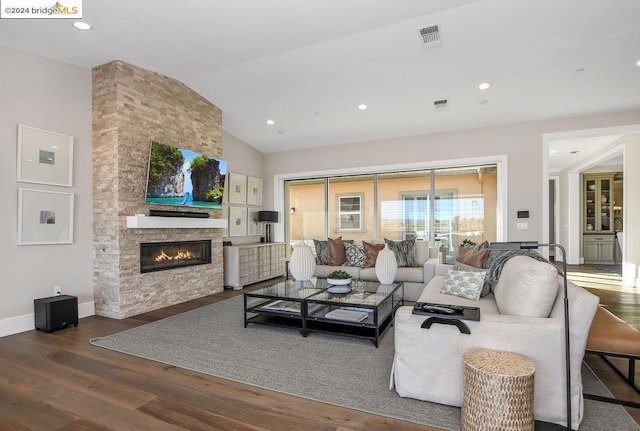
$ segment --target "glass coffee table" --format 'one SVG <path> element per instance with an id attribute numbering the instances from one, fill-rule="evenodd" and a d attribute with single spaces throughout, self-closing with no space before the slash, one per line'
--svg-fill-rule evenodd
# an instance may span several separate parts
<path id="1" fill-rule="evenodd" d="M 249 292 L 244 294 L 244 323 L 246 328 L 250 323 L 292 327 L 297 328 L 305 338 L 310 332 L 325 332 L 370 339 L 377 348 L 380 338 L 392 324 L 395 311 L 402 303 L 404 283 L 384 285 L 375 282 L 356 280 L 346 287 L 341 286 L 336 289 L 325 280 L 320 278 L 307 281 L 299 281 L 289 280 Z M 332 293 L 332 290 L 344 291 L 351 290 L 343 293 Z"/>

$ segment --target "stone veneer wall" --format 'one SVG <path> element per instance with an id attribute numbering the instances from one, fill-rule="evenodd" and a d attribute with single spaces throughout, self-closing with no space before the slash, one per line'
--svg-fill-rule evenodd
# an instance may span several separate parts
<path id="1" fill-rule="evenodd" d="M 96 314 L 114 318 L 123 318 L 223 291 L 222 229 L 126 229 L 126 216 L 148 213 L 150 205 L 144 203 L 149 151 L 152 140 L 218 157 L 222 156 L 221 110 L 178 81 L 119 61 L 115 61 L 93 69 L 93 212 L 94 250 L 94 294 Z M 195 266 L 141 274 L 139 248 L 141 242 L 194 240 L 212 239 L 212 264 Z M 198 210 L 210 212 L 211 217 L 221 218 L 221 210 Z M 159 209 L 176 209 L 164 206 L 152 206 Z"/>

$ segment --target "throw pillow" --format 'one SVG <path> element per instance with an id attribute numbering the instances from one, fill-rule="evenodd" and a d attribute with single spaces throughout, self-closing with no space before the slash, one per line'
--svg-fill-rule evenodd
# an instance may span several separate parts
<path id="1" fill-rule="evenodd" d="M 457 296 L 476 301 L 480 300 L 480 295 L 485 277 L 485 272 L 449 270 L 444 279 L 443 285 L 441 289 L 441 293 Z"/>
<path id="2" fill-rule="evenodd" d="M 319 265 L 328 265 L 328 241 L 319 240 L 313 239 L 314 243 L 316 252 L 316 263 Z"/>
<path id="3" fill-rule="evenodd" d="M 464 247 L 460 247 L 458 251 L 458 255 L 456 259 L 458 262 L 478 268 L 484 268 L 488 256 L 491 250 L 484 248 L 486 249 L 475 250 L 470 248 Z"/>
<path id="4" fill-rule="evenodd" d="M 365 253 L 362 245 L 361 246 L 346 242 L 344 242 L 344 246 L 346 259 L 345 265 L 348 266 L 363 267 L 365 260 Z"/>
<path id="5" fill-rule="evenodd" d="M 344 242 L 340 239 L 334 239 L 328 238 L 328 243 L 329 257 L 328 261 L 330 266 L 341 266 L 345 264 L 346 260 L 345 249 Z"/>
<path id="6" fill-rule="evenodd" d="M 548 317 L 558 294 L 558 273 L 556 267 L 548 263 L 542 262 L 527 256 L 514 256 L 505 263 L 498 281 L 494 290 L 496 304 L 501 314 L 532 317 Z"/>
<path id="7" fill-rule="evenodd" d="M 319 240 L 313 239 L 316 252 L 316 264 L 321 265 L 329 265 L 329 257 L 328 240 Z M 341 239 L 341 236 L 335 239 Z"/>
<path id="8" fill-rule="evenodd" d="M 481 292 L 480 293 L 480 297 L 483 297 L 487 295 L 491 292 L 491 284 L 486 270 L 482 268 L 478 268 L 456 261 L 454 263 L 453 269 L 456 270 L 468 272 L 475 272 L 484 274 L 484 280 Z"/>
<path id="9" fill-rule="evenodd" d="M 365 256 L 365 260 L 363 268 L 370 268 L 374 267 L 377 259 L 378 252 L 384 248 L 384 244 L 373 244 L 363 241 L 363 247 Z"/>
<path id="10" fill-rule="evenodd" d="M 411 267 L 415 266 L 415 239 L 399 241 L 395 241 L 391 240 L 385 238 L 384 240 L 388 247 L 393 251 L 397 261 L 398 267 Z"/>

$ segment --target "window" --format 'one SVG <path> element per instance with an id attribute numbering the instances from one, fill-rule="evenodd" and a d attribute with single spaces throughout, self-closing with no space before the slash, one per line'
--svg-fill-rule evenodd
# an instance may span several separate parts
<path id="1" fill-rule="evenodd" d="M 338 207 L 338 231 L 357 231 L 362 230 L 362 219 L 363 221 L 362 213 L 363 207 L 362 203 L 363 197 L 360 193 L 360 195 L 354 195 L 338 196 L 337 209 Z"/>
<path id="2" fill-rule="evenodd" d="M 466 239 L 480 243 L 485 240 L 496 241 L 498 229 L 498 170 L 496 164 L 458 167 L 340 175 L 317 178 L 288 179 L 284 183 L 285 239 L 293 245 L 303 239 L 312 246 L 314 239 L 334 238 L 338 236 L 352 240 L 369 240 L 386 238 L 397 240 L 413 238 L 440 242 L 449 261 L 453 259 L 461 242 Z"/>

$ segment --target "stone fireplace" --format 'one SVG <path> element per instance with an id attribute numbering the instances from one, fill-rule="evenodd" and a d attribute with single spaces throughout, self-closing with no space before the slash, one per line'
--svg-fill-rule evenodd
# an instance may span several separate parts
<path id="1" fill-rule="evenodd" d="M 143 273 L 168 270 L 176 268 L 206 264 L 211 263 L 211 240 L 200 240 L 196 241 L 180 241 L 164 242 L 140 243 L 140 272 Z"/>
<path id="2" fill-rule="evenodd" d="M 149 215 L 150 205 L 144 201 L 149 154 L 152 140 L 216 157 L 222 158 L 221 110 L 177 80 L 119 61 L 115 61 L 93 69 L 93 213 L 94 235 L 94 297 L 96 314 L 105 317 L 124 318 L 209 295 L 223 291 L 222 229 L 210 226 L 200 227 L 187 222 L 167 227 L 127 227 L 127 217 L 139 214 Z M 196 249 L 189 252 L 199 257 L 179 260 L 180 255 L 173 248 L 164 248 L 166 271 L 153 270 L 141 273 L 141 265 L 147 268 L 142 244 L 166 244 L 170 243 L 205 243 L 210 245 L 207 250 Z M 197 211 L 207 213 L 211 219 L 221 219 L 221 209 L 203 209 Z M 176 207 L 154 205 L 154 209 L 171 210 Z"/>

